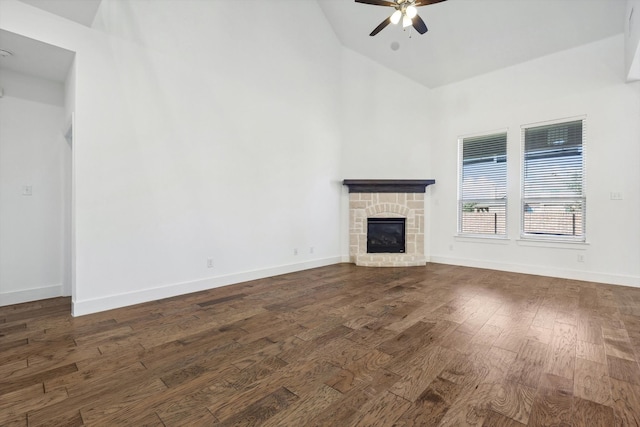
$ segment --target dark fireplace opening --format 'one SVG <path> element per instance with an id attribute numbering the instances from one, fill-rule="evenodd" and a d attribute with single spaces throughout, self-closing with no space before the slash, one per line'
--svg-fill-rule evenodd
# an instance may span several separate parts
<path id="1" fill-rule="evenodd" d="M 368 218 L 367 237 L 367 253 L 405 253 L 405 218 Z"/>

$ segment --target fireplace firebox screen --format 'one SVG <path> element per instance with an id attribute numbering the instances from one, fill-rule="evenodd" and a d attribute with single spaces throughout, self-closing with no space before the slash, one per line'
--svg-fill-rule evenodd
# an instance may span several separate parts
<path id="1" fill-rule="evenodd" d="M 367 227 L 367 253 L 405 253 L 405 218 L 368 218 Z"/>

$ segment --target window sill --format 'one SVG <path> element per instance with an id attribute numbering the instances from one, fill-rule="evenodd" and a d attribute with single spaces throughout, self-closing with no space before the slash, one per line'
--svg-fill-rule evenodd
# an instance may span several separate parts
<path id="1" fill-rule="evenodd" d="M 544 239 L 524 238 L 516 239 L 516 243 L 520 246 L 553 248 L 564 249 L 581 250 L 585 250 L 591 245 L 587 242 L 576 242 L 568 241 L 550 240 Z"/>
<path id="2" fill-rule="evenodd" d="M 459 234 L 454 236 L 454 240 L 460 242 L 482 243 L 506 245 L 510 243 L 510 239 L 505 236 L 492 236 L 470 235 L 463 235 Z"/>

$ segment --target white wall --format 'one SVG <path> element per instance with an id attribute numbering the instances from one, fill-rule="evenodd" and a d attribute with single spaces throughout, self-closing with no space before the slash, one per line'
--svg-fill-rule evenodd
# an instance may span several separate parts
<path id="1" fill-rule="evenodd" d="M 64 291 L 62 286 L 63 206 L 63 159 L 68 148 L 62 134 L 64 119 L 63 101 L 64 97 L 63 85 L 2 69 L 0 73 L 0 87 L 4 87 L 4 97 L 0 98 L 0 305 L 10 304 L 62 295 Z M 24 186 L 32 186 L 32 196 L 23 195 Z"/>
<path id="2" fill-rule="evenodd" d="M 64 237 L 63 242 L 63 285 L 65 295 L 74 295 L 75 271 L 74 265 L 75 261 L 74 252 L 75 233 L 74 229 L 73 172 L 73 151 L 75 107 L 75 85 L 76 79 L 74 62 L 71 66 L 66 77 L 64 86 L 65 90 L 65 120 L 64 134 L 67 145 L 66 151 L 63 157 L 63 200 L 64 210 L 63 217 L 64 219 L 63 230 Z"/>
<path id="3" fill-rule="evenodd" d="M 343 81 L 340 107 L 343 126 L 344 144 L 342 148 L 342 175 L 349 179 L 417 179 L 430 178 L 429 161 L 431 153 L 431 147 L 428 137 L 435 124 L 431 113 L 430 90 L 388 69 L 353 51 L 345 48 L 342 58 L 342 75 Z"/>
<path id="4" fill-rule="evenodd" d="M 640 0 L 627 0 L 627 3 L 625 19 L 627 20 L 625 27 L 625 70 L 628 81 L 633 81 L 640 80 Z"/>
<path id="5" fill-rule="evenodd" d="M 339 229 L 341 192 L 339 164 L 341 135 L 338 107 L 341 48 L 316 2 L 251 2 L 251 7 L 238 6 L 242 13 L 229 13 L 228 3 L 193 1 L 168 2 L 104 1 L 93 31 L 12 0 L 1 2 L 0 28 L 76 51 L 76 72 L 74 164 L 75 206 L 75 315 L 279 273 L 340 261 Z M 207 268 L 207 258 L 214 258 L 214 269 Z"/>
<path id="6" fill-rule="evenodd" d="M 316 2 L 282 0 L 241 2 L 241 14 L 230 13 L 227 2 L 104 0 L 93 30 L 12 0 L 0 1 L 0 28 L 77 52 L 75 65 L 74 216 L 75 223 L 74 314 L 82 314 L 236 282 L 340 261 L 347 254 L 343 178 L 436 178 L 436 185 L 429 187 L 427 214 L 432 231 L 427 233 L 431 260 L 638 285 L 639 270 L 638 225 L 632 220 L 640 208 L 638 185 L 638 85 L 624 85 L 623 39 L 614 38 L 431 91 L 421 87 L 340 46 Z M 520 124 L 584 114 L 588 116 L 588 246 L 579 249 L 587 261 L 578 265 L 575 249 L 526 246 L 518 243 L 519 179 L 518 162 L 510 162 L 509 240 L 504 246 L 455 240 L 456 222 L 457 136 L 508 126 L 511 158 L 518 158 Z M 609 191 L 623 191 L 624 201 L 609 201 Z M 207 258 L 214 259 L 214 269 L 207 268 Z M 612 145 L 626 154 L 611 154 Z"/>
<path id="7" fill-rule="evenodd" d="M 436 131 L 429 135 L 434 159 L 432 166 L 437 183 L 432 189 L 432 221 L 431 261 L 640 286 L 640 224 L 637 219 L 640 208 L 640 121 L 640 87 L 638 83 L 626 84 L 623 54 L 625 38 L 621 35 L 434 90 L 432 94 L 438 113 Z M 520 241 L 520 125 L 586 115 L 586 147 L 587 245 L 536 244 Z M 457 140 L 459 136 L 492 130 L 508 127 L 508 240 L 503 242 L 489 240 L 456 238 Z M 624 200 L 610 201 L 610 192 L 623 192 Z M 585 262 L 578 262 L 578 254 L 584 255 Z"/>
<path id="8" fill-rule="evenodd" d="M 341 154 L 341 177 L 346 179 L 433 179 L 431 168 L 431 145 L 428 136 L 435 125 L 431 113 L 430 90 L 403 76 L 376 63 L 360 54 L 345 48 L 343 52 L 341 65 L 342 87 L 339 107 L 342 120 L 343 144 Z M 344 186 L 342 200 L 341 248 L 344 262 L 349 262 L 348 189 Z M 430 230 L 427 221 L 425 233 L 428 241 Z M 429 216 L 428 204 L 425 213 Z M 430 255 L 426 246 L 425 255 Z"/>

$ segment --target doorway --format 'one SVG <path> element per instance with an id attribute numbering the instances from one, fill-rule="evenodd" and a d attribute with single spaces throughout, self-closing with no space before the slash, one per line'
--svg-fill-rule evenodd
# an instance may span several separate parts
<path id="1" fill-rule="evenodd" d="M 0 60 L 0 157 L 0 306 L 56 297 L 73 295 L 73 224 L 72 219 L 73 149 L 75 126 L 73 114 L 75 75 L 73 67 L 76 53 L 0 29 L 0 49 L 14 53 Z"/>

